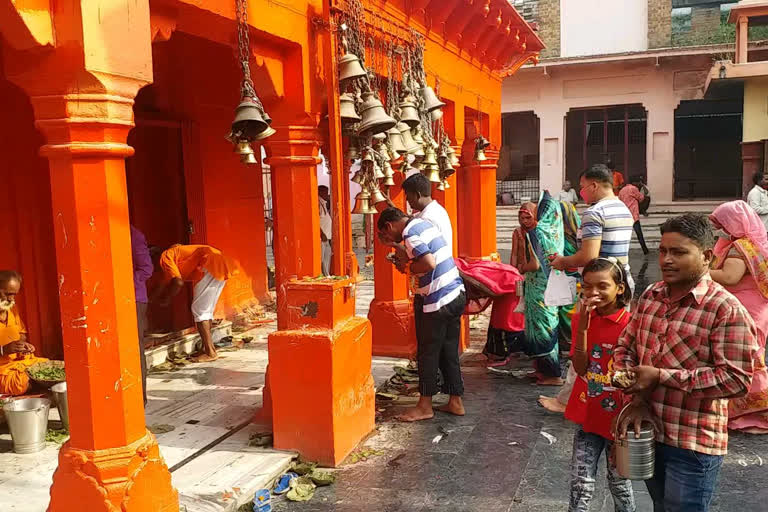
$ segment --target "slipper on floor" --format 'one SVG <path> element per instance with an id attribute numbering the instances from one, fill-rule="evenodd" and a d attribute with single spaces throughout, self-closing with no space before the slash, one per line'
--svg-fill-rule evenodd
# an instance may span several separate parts
<path id="1" fill-rule="evenodd" d="M 290 488 L 290 482 L 294 479 L 298 478 L 299 475 L 293 472 L 287 472 L 280 477 L 277 481 L 273 490 L 273 493 L 277 495 L 281 495 L 287 492 Z"/>

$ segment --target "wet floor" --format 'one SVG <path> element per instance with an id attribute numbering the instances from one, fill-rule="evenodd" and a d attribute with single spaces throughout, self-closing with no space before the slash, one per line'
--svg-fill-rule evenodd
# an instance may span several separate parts
<path id="1" fill-rule="evenodd" d="M 475 352 L 464 359 L 463 368 L 466 387 L 467 416 L 460 418 L 438 413 L 434 419 L 416 424 L 401 424 L 385 418 L 378 423 L 378 433 L 364 444 L 377 452 L 366 461 L 342 466 L 337 483 L 330 487 L 318 489 L 313 499 L 306 503 L 276 502 L 273 508 L 276 512 L 324 512 L 328 511 L 373 512 L 481 511 L 486 512 L 550 512 L 567 510 L 567 502 L 573 426 L 560 416 L 549 413 L 536 404 L 539 394 L 554 394 L 555 389 L 532 386 L 529 381 L 506 375 L 490 374 L 481 363 L 481 356 Z M 724 463 L 716 499 L 711 512 L 726 512 L 761 509 L 757 504 L 768 502 L 768 437 L 733 434 L 730 440 L 730 452 Z M 645 259 L 640 251 L 632 254 L 631 266 L 640 291 L 659 278 L 655 254 Z M 612 499 L 606 489 L 603 468 L 591 510 L 605 512 L 613 511 Z M 652 507 L 642 482 L 635 485 L 638 511 L 651 511 Z M 474 345 L 480 345 L 485 331 L 473 331 Z M 394 411 L 387 408 L 383 416 L 388 419 Z"/>

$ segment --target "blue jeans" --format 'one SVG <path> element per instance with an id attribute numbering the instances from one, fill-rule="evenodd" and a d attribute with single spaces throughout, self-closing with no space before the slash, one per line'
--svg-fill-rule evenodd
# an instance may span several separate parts
<path id="1" fill-rule="evenodd" d="M 635 512 L 636 508 L 631 481 L 619 476 L 609 459 L 611 449 L 613 442 L 598 435 L 584 432 L 580 425 L 574 435 L 573 452 L 571 468 L 571 483 L 569 512 L 588 512 L 590 508 L 590 503 L 594 494 L 599 461 L 602 453 L 605 452 L 608 485 L 613 497 L 615 512 Z"/>
<path id="2" fill-rule="evenodd" d="M 710 455 L 657 443 L 656 452 L 655 475 L 646 484 L 654 504 L 654 512 L 707 512 L 712 500 L 723 460 L 723 456 Z"/>

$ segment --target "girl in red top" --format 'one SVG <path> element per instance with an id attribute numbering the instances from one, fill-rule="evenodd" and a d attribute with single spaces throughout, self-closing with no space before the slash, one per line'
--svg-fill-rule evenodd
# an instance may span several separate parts
<path id="1" fill-rule="evenodd" d="M 586 265 L 583 271 L 582 296 L 579 308 L 572 321 L 572 341 L 571 355 L 573 366 L 578 375 L 565 411 L 565 417 L 578 425 L 574 438 L 569 512 L 588 512 L 595 487 L 595 480 L 601 454 L 606 451 L 607 477 L 617 512 L 632 512 L 636 510 L 631 481 L 620 477 L 612 465 L 609 455 L 613 444 L 612 421 L 624 403 L 623 392 L 611 386 L 611 375 L 613 368 L 613 352 L 619 336 L 629 321 L 629 314 L 626 309 L 631 299 L 631 295 L 624 269 L 614 258 L 597 258 Z"/>

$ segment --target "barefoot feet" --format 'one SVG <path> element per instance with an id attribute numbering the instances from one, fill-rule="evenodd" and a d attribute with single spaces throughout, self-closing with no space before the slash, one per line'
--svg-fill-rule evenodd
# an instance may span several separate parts
<path id="1" fill-rule="evenodd" d="M 436 411 L 444 412 L 458 416 L 465 416 L 465 411 L 461 397 L 457 396 L 451 396 L 448 403 L 445 405 L 435 408 Z"/>
<path id="2" fill-rule="evenodd" d="M 432 407 L 432 397 L 421 396 L 416 406 L 407 409 L 401 414 L 395 417 L 397 420 L 403 422 L 412 422 L 430 419 L 434 417 L 434 413 Z"/>
<path id="3" fill-rule="evenodd" d="M 554 397 L 540 396 L 538 400 L 539 404 L 546 409 L 551 412 L 558 413 L 564 413 L 566 406 L 559 401 Z"/>

